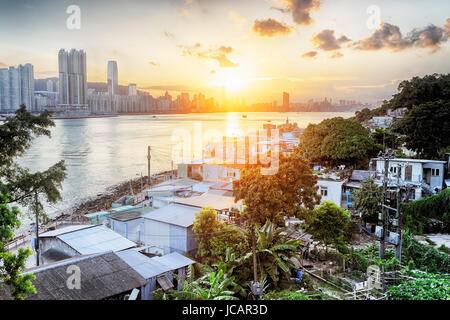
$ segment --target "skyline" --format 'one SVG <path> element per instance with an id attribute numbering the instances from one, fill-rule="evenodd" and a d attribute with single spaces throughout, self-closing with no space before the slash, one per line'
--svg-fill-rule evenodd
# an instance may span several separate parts
<path id="1" fill-rule="evenodd" d="M 227 93 L 244 98 L 249 104 L 276 100 L 281 102 L 280 92 L 290 92 L 290 101 L 297 102 L 328 96 L 334 100 L 351 99 L 372 103 L 389 98 L 396 91 L 399 81 L 426 74 L 450 72 L 448 34 L 450 34 L 450 4 L 443 1 L 433 1 L 433 5 L 417 1 L 390 3 L 386 1 L 312 1 L 312 7 L 304 6 L 310 1 L 247 1 L 243 3 L 235 1 L 153 1 L 149 3 L 137 0 L 124 7 L 119 1 L 74 2 L 24 1 L 9 3 L 2 0 L 0 16 L 0 67 L 29 63 L 35 65 L 35 79 L 57 76 L 58 62 L 55 56 L 61 47 L 83 49 L 87 54 L 87 82 L 107 82 L 107 61 L 118 61 L 119 85 L 137 83 L 137 89 L 158 96 L 167 90 L 171 92 L 201 92 L 219 99 L 224 85 Z M 81 29 L 70 30 L 66 27 L 67 7 L 72 4 L 80 6 Z M 367 27 L 373 14 L 367 13 L 372 4 L 378 6 L 383 23 L 375 30 Z M 394 37 L 382 38 L 384 33 L 390 33 Z"/>

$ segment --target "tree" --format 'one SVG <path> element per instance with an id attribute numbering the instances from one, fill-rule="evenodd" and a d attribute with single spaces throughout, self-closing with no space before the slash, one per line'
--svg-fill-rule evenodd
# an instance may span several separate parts
<path id="1" fill-rule="evenodd" d="M 376 128 L 374 132 L 371 133 L 371 137 L 377 145 L 384 146 L 384 148 L 398 149 L 401 145 L 403 141 L 398 133 L 386 129 L 380 128 Z"/>
<path id="2" fill-rule="evenodd" d="M 6 248 L 8 241 L 12 240 L 14 236 L 13 230 L 19 227 L 20 223 L 18 216 L 20 212 L 17 208 L 11 208 L 7 205 L 9 204 L 8 195 L 0 194 L 0 281 L 0 290 L 2 290 L 2 286 L 1 282 L 9 286 L 11 294 L 16 300 L 22 300 L 26 298 L 27 294 L 37 292 L 31 282 L 36 277 L 32 274 L 21 275 L 21 274 L 25 269 L 25 261 L 32 253 L 30 249 L 19 248 L 18 253 L 14 254 Z"/>
<path id="3" fill-rule="evenodd" d="M 362 218 L 366 222 L 378 222 L 378 213 L 381 212 L 381 204 L 383 201 L 382 187 L 377 185 L 373 179 L 369 177 L 369 178 L 362 182 L 361 188 L 356 191 L 353 195 L 355 206 L 356 211 L 360 213 Z"/>
<path id="4" fill-rule="evenodd" d="M 240 219 L 245 226 L 250 229 L 252 237 L 252 245 L 254 277 L 254 281 L 257 282 L 257 261 L 255 227 L 264 225 L 268 219 L 276 225 L 284 225 L 284 218 L 293 216 L 298 217 L 304 216 L 313 209 L 315 205 L 319 203 L 320 197 L 317 192 L 317 178 L 309 167 L 308 162 L 297 153 L 293 153 L 287 158 L 280 155 L 279 167 L 275 175 L 261 175 L 260 168 L 256 167 L 242 170 L 240 180 L 233 182 L 233 195 L 236 201 L 243 199 L 245 208 L 241 214 Z"/>
<path id="5" fill-rule="evenodd" d="M 239 300 L 234 295 L 237 287 L 239 287 L 234 281 L 234 277 L 226 277 L 225 273 L 223 269 L 219 269 L 217 272 L 213 271 L 205 275 L 194 281 L 185 281 L 184 291 L 179 291 L 173 290 L 169 295 L 176 300 Z"/>
<path id="6" fill-rule="evenodd" d="M 443 155 L 443 150 L 450 148 L 450 100 L 437 100 L 412 106 L 406 116 L 397 123 L 394 130 L 405 135 L 405 143 L 407 148 L 416 151 L 423 158 L 440 159 Z"/>
<path id="7" fill-rule="evenodd" d="M 307 222 L 307 231 L 313 235 L 313 238 L 321 244 L 325 246 L 326 252 L 328 252 L 328 247 L 331 245 L 338 249 L 345 245 L 345 230 L 349 221 L 348 212 L 331 201 L 324 201 L 323 204 L 315 209 L 313 214 Z"/>
<path id="8" fill-rule="evenodd" d="M 286 230 L 286 228 L 276 228 L 274 224 L 269 220 L 267 220 L 264 226 L 256 230 L 257 241 L 256 242 L 256 251 L 258 256 L 261 279 L 268 275 L 276 287 L 281 275 L 282 274 L 289 279 L 291 270 L 295 269 L 295 264 L 289 259 L 294 256 L 301 241 L 299 240 L 287 239 L 283 234 Z"/>
<path id="9" fill-rule="evenodd" d="M 318 124 L 311 124 L 303 131 L 299 145 L 296 151 L 310 161 L 323 163 L 328 162 L 335 165 L 343 164 L 348 165 L 357 166 L 368 161 L 369 158 L 375 155 L 380 149 L 371 138 L 368 130 L 355 120 L 338 117 L 337 118 L 327 119 Z"/>
<path id="10" fill-rule="evenodd" d="M 192 230 L 197 237 L 198 247 L 196 257 L 203 261 L 208 259 L 211 255 L 212 247 L 210 240 L 215 237 L 219 229 L 219 223 L 217 219 L 217 213 L 214 208 L 210 207 L 205 207 L 195 214 L 195 217 Z"/>
<path id="11" fill-rule="evenodd" d="M 398 91 L 388 103 L 389 107 L 394 110 L 400 108 L 406 108 L 409 110 L 416 106 L 433 101 L 441 100 L 448 101 L 450 100 L 450 74 L 434 74 L 430 75 L 427 75 L 421 78 L 419 77 L 413 77 L 412 79 L 399 82 Z"/>
<path id="12" fill-rule="evenodd" d="M 13 232 L 20 224 L 18 218 L 19 212 L 18 208 L 9 209 L 9 203 L 17 203 L 28 208 L 38 216 L 39 220 L 43 221 L 47 219 L 42 204 L 39 200 L 38 195 L 42 195 L 48 202 L 54 203 L 61 199 L 59 190 L 66 175 L 64 161 L 59 162 L 43 172 L 31 173 L 28 169 L 20 167 L 16 162 L 16 158 L 21 156 L 31 145 L 33 139 L 42 135 L 50 137 L 49 127 L 54 126 L 54 122 L 50 118 L 50 113 L 46 111 L 35 117 L 28 112 L 22 104 L 13 117 L 8 117 L 0 127 L 0 198 L 1 214 L 0 219 L 1 243 L 0 250 L 0 274 L 5 284 L 9 286 L 13 297 L 17 299 L 25 299 L 28 293 L 34 290 L 30 281 L 32 278 L 31 274 L 25 275 L 20 274 L 25 268 L 24 264 L 27 258 L 31 254 L 30 250 L 19 249 L 18 254 L 14 255 L 6 249 L 6 243 L 15 237 Z"/>
<path id="13" fill-rule="evenodd" d="M 206 207 L 196 214 L 193 226 L 193 233 L 197 236 L 198 246 L 196 257 L 198 259 L 204 263 L 214 263 L 222 260 L 227 248 L 239 254 L 243 253 L 248 251 L 248 244 L 241 230 L 234 226 L 218 221 L 217 217 L 217 213 L 212 207 Z"/>

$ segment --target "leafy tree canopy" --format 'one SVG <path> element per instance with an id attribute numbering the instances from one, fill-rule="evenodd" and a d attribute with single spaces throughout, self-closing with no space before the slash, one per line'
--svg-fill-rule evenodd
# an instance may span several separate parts
<path id="1" fill-rule="evenodd" d="M 353 196 L 356 211 L 360 213 L 362 218 L 367 222 L 378 222 L 378 213 L 381 212 L 381 203 L 383 202 L 382 187 L 376 184 L 374 180 L 369 178 L 361 183 L 361 188 L 354 193 Z"/>
<path id="2" fill-rule="evenodd" d="M 397 122 L 395 126 L 395 131 L 405 135 L 405 144 L 407 148 L 415 151 L 420 154 L 421 158 L 444 159 L 444 149 L 450 150 L 450 99 L 422 103 L 422 104 L 412 106 L 404 118 Z"/>
<path id="3" fill-rule="evenodd" d="M 449 101 L 450 99 L 450 74 L 433 74 L 431 75 L 427 75 L 421 78 L 419 77 L 414 77 L 411 79 L 400 82 L 398 89 L 398 93 L 393 95 L 393 97 L 389 102 L 389 107 L 394 110 L 400 108 L 406 108 L 410 111 L 413 107 L 432 101 L 440 100 Z"/>
<path id="4" fill-rule="evenodd" d="M 340 164 L 353 165 L 357 166 L 359 162 L 367 160 L 378 152 L 380 148 L 371 138 L 368 130 L 355 120 L 336 117 L 337 118 L 327 119 L 318 124 L 310 124 L 304 131 L 300 139 L 300 144 L 296 150 L 307 159 L 316 162 L 329 162 L 336 165 Z"/>
<path id="5" fill-rule="evenodd" d="M 307 232 L 311 233 L 314 239 L 326 247 L 326 251 L 330 245 L 338 249 L 345 246 L 345 232 L 349 219 L 348 211 L 340 207 L 331 201 L 324 201 L 321 206 L 314 209 L 313 215 L 307 221 Z"/>

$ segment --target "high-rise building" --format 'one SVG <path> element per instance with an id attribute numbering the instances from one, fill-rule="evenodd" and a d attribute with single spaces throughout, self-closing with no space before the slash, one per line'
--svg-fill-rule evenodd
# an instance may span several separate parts
<path id="1" fill-rule="evenodd" d="M 118 94 L 118 73 L 117 62 L 115 61 L 108 61 L 107 78 L 108 93 L 111 95 L 115 95 Z"/>
<path id="2" fill-rule="evenodd" d="M 285 92 L 283 92 L 283 109 L 284 111 L 288 111 L 289 109 L 290 104 L 289 99 L 289 93 Z"/>
<path id="3" fill-rule="evenodd" d="M 46 83 L 46 87 L 48 92 L 54 92 L 53 89 L 53 81 L 50 79 L 48 79 Z"/>
<path id="4" fill-rule="evenodd" d="M 10 65 L 9 69 L 4 68 L 0 69 L 0 104 L 2 111 L 16 111 L 23 103 L 29 111 L 34 111 L 34 72 L 32 64 L 26 64 L 24 65 L 20 65 L 16 68 Z"/>
<path id="5" fill-rule="evenodd" d="M 137 95 L 137 91 L 136 84 L 129 84 L 128 87 L 128 95 L 131 96 Z"/>
<path id="6" fill-rule="evenodd" d="M 87 87 L 86 64 L 86 55 L 84 51 L 72 49 L 69 52 L 61 48 L 58 55 L 59 69 L 59 106 L 74 106 L 87 105 Z"/>

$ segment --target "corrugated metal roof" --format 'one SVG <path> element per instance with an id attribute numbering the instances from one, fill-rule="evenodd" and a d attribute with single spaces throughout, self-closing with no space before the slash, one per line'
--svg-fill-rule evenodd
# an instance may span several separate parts
<path id="1" fill-rule="evenodd" d="M 92 224 L 89 224 L 85 225 L 73 225 L 50 231 L 40 234 L 39 237 L 54 237 L 63 234 L 75 231 L 82 229 L 93 227 L 93 225 Z"/>
<path id="2" fill-rule="evenodd" d="M 192 225 L 195 218 L 195 213 L 201 211 L 196 207 L 192 207 L 176 204 L 170 204 L 161 208 L 151 212 L 143 215 L 143 218 L 153 220 L 184 227 L 186 228 Z"/>
<path id="3" fill-rule="evenodd" d="M 167 266 L 172 270 L 178 269 L 189 265 L 194 263 L 196 262 L 176 252 L 174 252 L 169 254 L 158 257 L 156 257 L 150 258 L 157 261 Z"/>
<path id="4" fill-rule="evenodd" d="M 233 197 L 226 196 L 208 193 L 199 196 L 182 199 L 173 202 L 175 203 L 192 206 L 199 208 L 208 207 L 212 207 L 217 210 L 227 209 L 241 205 L 243 202 L 241 201 L 235 202 Z"/>
<path id="5" fill-rule="evenodd" d="M 82 255 L 103 252 L 112 250 L 113 251 L 118 251 L 130 248 L 136 246 L 136 244 L 117 233 L 109 229 L 104 226 L 100 225 L 60 235 L 56 237 L 66 243 L 71 247 Z"/>
<path id="6" fill-rule="evenodd" d="M 30 269 L 26 273 L 32 272 L 36 277 L 32 282 L 36 289 L 37 293 L 28 295 L 28 300 L 98 300 L 114 296 L 142 286 L 146 284 L 146 279 L 138 273 L 124 261 L 114 253 L 109 252 L 99 254 L 68 259 L 54 264 Z M 69 265 L 75 265 L 81 270 L 81 289 L 72 289 L 67 286 L 67 281 L 71 274 L 67 272 Z M 4 286 L 0 292 L 0 300 L 12 300 L 8 286 Z"/>
<path id="7" fill-rule="evenodd" d="M 149 279 L 167 272 L 181 268 L 190 265 L 196 262 L 178 253 L 171 253 L 167 255 L 160 257 L 154 257 L 150 258 L 143 254 L 133 249 L 131 249 L 115 253 L 145 279 Z"/>

